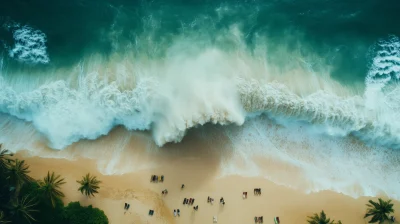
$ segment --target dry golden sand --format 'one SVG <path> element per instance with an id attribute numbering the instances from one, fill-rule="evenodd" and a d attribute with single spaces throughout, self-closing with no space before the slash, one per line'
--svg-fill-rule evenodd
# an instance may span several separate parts
<path id="1" fill-rule="evenodd" d="M 105 211 L 111 224 L 149 223 L 153 224 L 162 223 L 203 224 L 212 223 L 214 215 L 218 217 L 218 223 L 242 224 L 254 222 L 254 216 L 264 216 L 264 223 L 273 223 L 274 216 L 279 216 L 282 224 L 305 224 L 308 216 L 324 209 L 328 216 L 336 220 L 342 220 L 344 224 L 368 223 L 363 218 L 366 209 L 365 205 L 370 198 L 366 197 L 355 199 L 348 196 L 330 191 L 308 194 L 276 184 L 263 178 L 254 178 L 238 176 L 219 178 L 221 170 L 221 162 L 237 159 L 228 140 L 213 127 L 206 129 L 207 137 L 190 132 L 181 143 L 168 145 L 160 149 L 154 146 L 151 136 L 145 133 L 129 132 L 122 128 L 117 128 L 107 135 L 93 141 L 82 140 L 61 151 L 52 150 L 47 147 L 45 140 L 37 140 L 36 135 L 21 134 L 21 139 L 11 139 L 15 134 L 8 137 L 16 143 L 23 141 L 33 142 L 29 148 L 18 152 L 16 156 L 25 159 L 30 166 L 31 175 L 38 179 L 46 175 L 47 171 L 54 171 L 64 177 L 67 183 L 62 188 L 66 196 L 63 202 L 78 201 L 85 205 L 91 204 Z M 271 158 L 256 158 L 252 161 L 261 165 L 262 174 L 279 173 L 303 186 L 301 173 L 294 167 Z M 95 198 L 86 198 L 77 191 L 78 185 L 76 181 L 89 172 L 97 176 L 102 182 L 100 192 Z M 182 204 L 184 197 L 196 199 L 194 205 L 199 205 L 199 210 L 195 212 L 192 207 Z M 151 174 L 164 175 L 166 180 L 162 183 L 150 183 Z M 253 188 L 262 188 L 262 196 L 253 196 Z M 118 171 L 122 171 L 125 175 L 103 175 L 99 170 L 104 173 Z M 181 217 L 173 217 L 173 209 L 181 209 Z M 132 204 L 129 211 L 124 212 L 124 202 Z M 208 195 L 216 200 L 213 205 L 207 203 Z M 224 197 L 226 203 L 224 207 L 218 203 L 220 197 Z M 248 199 L 242 199 L 242 191 L 248 191 Z M 400 211 L 400 203 L 396 200 L 394 208 Z M 155 210 L 155 216 L 148 216 L 149 209 Z M 160 193 L 167 188 L 169 193 L 166 197 Z M 182 182 L 186 185 L 185 189 L 180 189 Z M 237 160 L 238 166 L 243 161 Z M 395 216 L 400 217 L 398 211 Z"/>
<path id="2" fill-rule="evenodd" d="M 159 168 L 121 175 L 113 175 L 105 176 L 98 172 L 96 164 L 94 160 L 80 158 L 73 161 L 62 159 L 52 159 L 36 157 L 31 157 L 23 153 L 18 153 L 16 157 L 23 157 L 30 166 L 31 174 L 34 178 L 41 178 L 49 171 L 54 171 L 64 177 L 67 183 L 62 188 L 66 196 L 63 202 L 78 201 L 85 205 L 91 204 L 104 210 L 109 219 L 111 224 L 154 223 L 193 223 L 203 224 L 212 223 L 214 214 L 218 217 L 218 223 L 254 223 L 253 216 L 264 216 L 264 223 L 273 223 L 274 216 L 279 216 L 282 223 L 306 223 L 306 217 L 323 209 L 332 218 L 336 220 L 340 219 L 345 224 L 368 223 L 363 218 L 366 209 L 365 204 L 369 198 L 365 197 L 356 199 L 337 193 L 329 191 L 307 194 L 275 184 L 265 179 L 234 176 L 217 179 L 218 174 L 215 170 L 214 161 L 206 161 L 198 155 L 192 155 L 192 159 L 164 158 L 171 160 L 161 164 Z M 97 176 L 102 182 L 100 192 L 96 197 L 90 199 L 83 196 L 77 191 L 78 185 L 75 181 L 88 172 Z M 194 211 L 192 207 L 182 204 L 184 197 L 196 199 L 194 204 L 199 206 L 199 211 Z M 151 174 L 162 174 L 166 177 L 164 183 L 150 183 Z M 256 187 L 262 188 L 262 196 L 253 196 L 253 190 Z M 180 209 L 181 217 L 173 217 L 173 209 Z M 132 204 L 129 211 L 125 212 L 123 208 L 125 202 Z M 213 205 L 206 202 L 209 195 L 216 200 Z M 226 203 L 224 207 L 218 203 L 220 197 L 224 197 Z M 148 216 L 148 209 L 156 210 L 154 216 Z M 248 199 L 242 198 L 242 191 L 248 191 Z M 165 197 L 160 193 L 164 189 L 168 189 L 169 193 Z M 400 203 L 395 201 L 395 208 L 400 210 Z M 183 190 L 179 189 L 183 182 L 186 186 Z"/>

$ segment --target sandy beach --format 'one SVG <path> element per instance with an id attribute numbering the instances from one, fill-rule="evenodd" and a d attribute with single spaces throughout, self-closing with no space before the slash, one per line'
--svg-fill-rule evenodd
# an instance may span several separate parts
<path id="1" fill-rule="evenodd" d="M 85 205 L 91 204 L 105 211 L 111 224 L 156 223 L 187 223 L 200 224 L 213 223 L 213 216 L 217 216 L 219 223 L 254 223 L 254 216 L 264 216 L 264 223 L 273 223 L 274 216 L 279 216 L 282 223 L 305 223 L 308 216 L 323 209 L 332 219 L 340 220 L 345 224 L 368 223 L 363 217 L 366 207 L 367 200 L 375 198 L 363 197 L 356 199 L 330 191 L 326 191 L 308 194 L 281 186 L 262 178 L 256 178 L 233 176 L 218 178 L 218 171 L 213 165 L 214 161 L 208 161 L 199 155 L 193 154 L 190 159 L 183 157 L 168 158 L 160 167 L 122 175 L 103 175 L 98 171 L 96 162 L 90 159 L 78 158 L 73 160 L 33 157 L 22 151 L 15 156 L 25 159 L 30 166 L 31 176 L 37 179 L 41 178 L 49 171 L 54 171 L 64 177 L 67 183 L 62 188 L 66 196 L 63 202 L 78 201 Z M 88 172 L 97 176 L 102 181 L 100 193 L 93 198 L 87 198 L 77 191 L 78 185 L 75 181 Z M 195 204 L 199 206 L 198 211 L 194 211 L 193 207 L 182 203 L 184 198 L 195 198 Z M 150 183 L 151 174 L 166 176 L 163 183 Z M 395 201 L 395 216 L 399 217 L 400 202 Z M 253 188 L 262 188 L 262 195 L 258 196 L 253 195 Z M 180 217 L 174 217 L 173 209 L 180 209 L 181 213 Z M 125 213 L 124 206 L 125 201 L 131 205 L 129 210 Z M 207 203 L 208 195 L 216 200 L 213 204 Z M 218 203 L 221 196 L 227 202 L 224 206 Z M 248 192 L 248 198 L 243 200 L 242 195 L 244 191 Z M 150 209 L 155 210 L 154 217 L 147 214 Z M 168 195 L 161 195 L 164 189 L 168 189 Z M 186 185 L 184 189 L 180 189 L 182 183 Z"/>

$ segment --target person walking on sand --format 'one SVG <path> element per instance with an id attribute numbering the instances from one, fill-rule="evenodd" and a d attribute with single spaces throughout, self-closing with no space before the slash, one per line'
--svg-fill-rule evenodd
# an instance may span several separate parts
<path id="1" fill-rule="evenodd" d="M 183 183 L 181 186 L 181 189 L 184 189 L 185 185 Z"/>
<path id="2" fill-rule="evenodd" d="M 181 210 L 177 209 L 177 215 L 180 216 L 180 211 Z"/>
<path id="3" fill-rule="evenodd" d="M 176 217 L 177 213 L 175 209 L 174 209 L 173 213 L 174 217 Z"/>
<path id="4" fill-rule="evenodd" d="M 124 208 L 125 211 L 127 208 L 127 203 L 125 203 Z"/>

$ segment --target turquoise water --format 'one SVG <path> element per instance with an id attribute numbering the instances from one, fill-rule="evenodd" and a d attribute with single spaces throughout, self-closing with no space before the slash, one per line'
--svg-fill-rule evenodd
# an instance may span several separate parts
<path id="1" fill-rule="evenodd" d="M 311 124 L 325 124 L 344 135 L 353 135 L 370 143 L 398 148 L 398 126 L 390 121 L 397 116 L 398 101 L 396 95 L 399 72 L 399 31 L 396 26 L 400 4 L 396 1 L 313 1 L 58 1 L 14 1 L 3 3 L 0 10 L 1 72 L 3 89 L 0 106 L 2 112 L 34 123 L 38 130 L 49 138 L 51 147 L 62 148 L 82 138 L 94 139 L 119 125 L 135 130 L 153 129 L 157 144 L 180 141 L 188 128 L 209 122 L 223 124 L 235 123 L 241 125 L 252 113 L 265 113 L 271 116 L 284 116 L 291 120 L 304 121 Z M 53 136 L 54 128 L 60 125 L 68 126 L 70 130 Z M 72 114 L 81 119 L 75 126 L 67 116 Z M 90 128 L 79 127 L 86 123 Z M 43 121 L 44 116 L 52 118 Z"/>
<path id="2" fill-rule="evenodd" d="M 10 1 L 2 3 L 0 22 L 4 27 L 16 23 L 22 26 L 29 26 L 42 32 L 46 35 L 47 54 L 50 55 L 51 61 L 46 67 L 68 66 L 95 52 L 107 56 L 116 51 L 121 52 L 130 51 L 150 57 L 165 57 L 167 50 L 178 36 L 195 36 L 196 45 L 216 45 L 228 50 L 234 46 L 218 40 L 219 34 L 233 25 L 239 26 L 248 50 L 254 50 L 254 42 L 257 36 L 267 41 L 271 60 L 284 56 L 273 52 L 282 46 L 287 47 L 289 52 L 298 50 L 303 57 L 315 53 L 325 65 L 332 66 L 331 76 L 345 84 L 356 81 L 363 82 L 371 60 L 370 49 L 379 39 L 386 38 L 390 35 L 400 35 L 396 25 L 399 18 L 398 12 L 400 4 L 394 0 L 382 2 L 374 0 L 362 1 L 267 1 L 262 1 Z M 5 29 L 0 30 L 1 39 L 4 43 L 1 50 L 7 55 L 4 45 L 10 47 L 15 43 L 12 33 L 15 28 Z M 11 67 L 20 67 L 24 66 L 6 57 L 7 64 Z M 126 45 L 133 46 L 127 49 Z M 35 69 L 29 66 L 28 70 Z M 158 45 L 155 50 L 153 45 Z M 147 42 L 150 37 L 151 43 Z"/>
<path id="3" fill-rule="evenodd" d="M 398 83 L 400 76 L 400 31 L 397 24 L 400 19 L 400 2 L 393 0 L 341 1 L 337 0 L 225 1 L 118 1 L 53 1 L 37 0 L 33 1 L 2 1 L 0 7 L 0 140 L 12 148 L 34 148 L 43 145 L 60 150 L 70 147 L 80 147 L 83 156 L 87 144 L 102 153 L 102 145 L 95 140 L 119 126 L 131 131 L 150 133 L 154 143 L 162 149 L 165 144 L 182 142 L 188 130 L 208 139 L 218 149 L 222 143 L 215 136 L 223 135 L 230 142 L 224 145 L 248 165 L 249 171 L 223 160 L 224 172 L 228 174 L 260 175 L 261 169 L 250 157 L 255 155 L 285 164 L 300 172 L 299 179 L 307 181 L 308 191 L 333 190 L 355 196 L 385 193 L 391 197 L 399 199 L 400 139 L 400 90 Z M 296 187 L 303 185 L 271 170 L 265 177 L 275 182 Z M 123 148 L 121 143 L 113 148 Z"/>

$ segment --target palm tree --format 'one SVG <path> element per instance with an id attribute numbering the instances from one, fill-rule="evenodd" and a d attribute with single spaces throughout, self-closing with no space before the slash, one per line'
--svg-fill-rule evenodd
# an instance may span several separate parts
<path id="1" fill-rule="evenodd" d="M 56 198 L 61 198 L 65 196 L 60 190 L 61 185 L 65 184 L 64 179 L 65 178 L 60 178 L 60 174 L 56 176 L 54 172 L 50 173 L 48 172 L 47 176 L 42 179 L 44 180 L 40 180 L 39 183 L 40 188 L 43 192 L 43 195 L 51 201 L 53 207 L 55 207 L 55 204 Z"/>
<path id="2" fill-rule="evenodd" d="M 364 217 L 365 218 L 372 216 L 371 221 L 370 219 L 369 223 L 375 223 L 377 222 L 382 223 L 385 221 L 390 221 L 389 214 L 394 212 L 393 205 L 391 202 L 391 200 L 385 201 L 380 198 L 378 199 L 379 203 L 369 200 L 369 204 L 365 204 L 368 206 L 367 211 L 367 212 Z"/>
<path id="3" fill-rule="evenodd" d="M 307 220 L 309 224 L 334 224 L 334 220 L 330 221 L 330 218 L 327 218 L 325 212 L 324 213 L 323 209 L 319 215 L 316 213 L 312 216 L 308 216 L 309 220 Z"/>
<path id="4" fill-rule="evenodd" d="M 11 223 L 10 221 L 5 220 L 4 213 L 3 211 L 0 211 L 0 224 L 4 224 Z"/>
<path id="5" fill-rule="evenodd" d="M 19 193 L 20 190 L 23 184 L 29 182 L 33 182 L 34 180 L 27 174 L 31 171 L 29 171 L 29 167 L 25 162 L 24 160 L 20 160 L 16 159 L 10 166 L 8 170 L 8 179 L 15 189 L 14 200 L 18 197 Z"/>
<path id="6" fill-rule="evenodd" d="M 33 221 L 36 221 L 32 215 L 33 212 L 37 212 L 39 211 L 33 208 L 38 204 L 32 198 L 28 196 L 24 196 L 21 200 L 17 198 L 16 201 L 15 201 L 11 203 L 11 208 L 10 213 L 12 214 L 13 218 L 13 219 L 16 223 L 20 223 L 22 218 L 26 219 L 30 224 L 32 220 Z"/>
<path id="7" fill-rule="evenodd" d="M 13 161 L 10 157 L 14 155 L 10 152 L 10 151 L 6 149 L 2 149 L 2 144 L 0 144 L 0 170 L 6 170 L 9 166 L 12 161 Z"/>
<path id="8" fill-rule="evenodd" d="M 78 190 L 83 194 L 84 194 L 89 197 L 94 196 L 95 193 L 98 193 L 99 185 L 102 182 L 96 179 L 98 178 L 95 176 L 90 176 L 90 173 L 89 173 L 82 177 L 82 180 L 76 182 L 79 183 L 81 185 Z"/>

